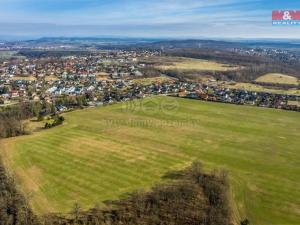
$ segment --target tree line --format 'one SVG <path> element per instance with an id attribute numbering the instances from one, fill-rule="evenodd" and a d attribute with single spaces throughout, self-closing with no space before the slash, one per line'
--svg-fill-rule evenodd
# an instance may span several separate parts
<path id="1" fill-rule="evenodd" d="M 23 135 L 27 133 L 26 124 L 22 122 L 33 117 L 37 117 L 38 118 L 44 115 L 49 114 L 55 112 L 55 108 L 50 104 L 44 101 L 40 102 L 25 102 L 21 103 L 11 106 L 5 107 L 0 113 L 0 138 L 4 138 L 18 136 Z"/>
<path id="2" fill-rule="evenodd" d="M 31 209 L 23 195 L 19 193 L 17 189 L 13 178 L 8 175 L 1 161 L 0 162 L 0 225 L 40 225 L 40 221 L 38 219 L 34 214 Z"/>
<path id="3" fill-rule="evenodd" d="M 62 124 L 63 124 L 64 120 L 65 120 L 64 117 L 56 114 L 52 116 L 51 116 L 46 122 L 44 126 L 45 129 L 49 129 L 53 127 L 58 126 Z"/>
<path id="4" fill-rule="evenodd" d="M 29 119 L 36 117 L 40 122 L 46 115 L 51 115 L 55 116 L 57 112 L 57 107 L 60 105 L 66 106 L 68 108 L 81 108 L 87 105 L 87 101 L 94 96 L 84 95 L 81 96 L 62 96 L 57 98 L 54 103 L 50 103 L 44 100 L 42 101 L 29 102 L 25 102 L 19 103 L 15 105 L 4 107 L 0 110 L 0 138 L 5 138 L 23 135 L 28 133 L 28 130 L 26 128 L 26 123 L 23 121 Z M 58 119 L 57 122 L 62 122 L 61 119 Z"/>

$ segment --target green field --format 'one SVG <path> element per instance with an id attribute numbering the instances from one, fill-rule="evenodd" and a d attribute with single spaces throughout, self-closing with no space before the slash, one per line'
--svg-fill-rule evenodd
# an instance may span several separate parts
<path id="1" fill-rule="evenodd" d="M 16 174 L 18 184 L 30 201 L 36 212 L 41 213 L 52 211 L 68 212 L 76 201 L 84 208 L 90 207 L 105 200 L 116 199 L 129 192 L 142 188 L 148 188 L 158 182 L 163 182 L 162 176 L 169 171 L 185 168 L 194 160 L 201 160 L 207 169 L 224 168 L 228 170 L 231 182 L 233 202 L 234 220 L 248 217 L 253 225 L 300 224 L 300 114 L 296 112 L 207 102 L 167 97 L 155 97 L 147 100 L 131 102 L 130 105 L 118 104 L 105 107 L 77 111 L 65 114 L 66 122 L 62 126 L 23 137 L 2 140 L 0 144 L 4 162 L 8 168 Z"/>

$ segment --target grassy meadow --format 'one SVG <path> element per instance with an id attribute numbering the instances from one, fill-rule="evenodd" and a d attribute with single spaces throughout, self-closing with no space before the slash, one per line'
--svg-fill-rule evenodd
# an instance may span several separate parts
<path id="1" fill-rule="evenodd" d="M 172 81 L 172 78 L 170 78 L 166 76 L 159 76 L 159 77 L 143 78 L 136 79 L 132 80 L 133 83 L 138 84 L 146 85 L 150 85 L 154 83 L 160 83 L 165 82 Z"/>
<path id="2" fill-rule="evenodd" d="M 270 73 L 266 74 L 257 78 L 256 81 L 259 82 L 266 83 L 283 84 L 287 84 L 296 85 L 300 84 L 300 81 L 295 77 L 283 74 L 277 73 Z"/>
<path id="3" fill-rule="evenodd" d="M 27 81 L 36 81 L 37 80 L 36 77 L 32 76 L 20 77 L 22 76 L 15 76 L 11 79 L 14 81 L 18 80 Z"/>
<path id="4" fill-rule="evenodd" d="M 226 169 L 229 173 L 231 187 L 233 216 L 236 221 L 248 217 L 253 225 L 265 225 L 300 224 L 300 113 L 279 110 L 199 101 L 167 97 L 154 97 L 149 99 L 72 112 L 65 114 L 65 123 L 61 126 L 29 135 L 0 141 L 1 153 L 4 163 L 15 176 L 20 189 L 24 192 L 36 212 L 40 213 L 55 212 L 68 212 L 77 201 L 84 208 L 93 207 L 96 203 L 119 198 L 130 192 L 143 188 L 149 188 L 157 183 L 166 181 L 163 177 L 167 172 L 184 168 L 195 160 L 201 161 L 207 170 L 218 169 Z"/>
<path id="5" fill-rule="evenodd" d="M 233 89 L 241 89 L 249 91 L 260 92 L 265 92 L 277 94 L 284 94 L 295 95 L 299 95 L 300 97 L 300 89 L 296 88 L 282 89 L 276 89 L 271 87 L 267 87 L 260 85 L 256 84 L 239 82 L 237 83 L 232 83 L 228 82 L 223 86 Z"/>
<path id="6" fill-rule="evenodd" d="M 223 71 L 234 70 L 238 68 L 238 67 L 227 64 L 218 63 L 213 61 L 198 59 L 179 57 L 161 57 L 161 62 L 163 62 L 161 66 L 156 66 L 160 69 L 165 70 L 170 70 L 189 71 Z"/>

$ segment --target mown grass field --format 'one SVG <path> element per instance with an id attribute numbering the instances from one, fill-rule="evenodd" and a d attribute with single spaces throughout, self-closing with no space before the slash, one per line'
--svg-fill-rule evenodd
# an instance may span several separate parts
<path id="1" fill-rule="evenodd" d="M 296 77 L 291 76 L 283 74 L 275 73 L 269 73 L 257 78 L 256 81 L 259 82 L 266 83 L 283 84 L 287 84 L 298 85 L 300 82 Z"/>
<path id="2" fill-rule="evenodd" d="M 28 136 L 1 140 L 1 153 L 7 167 L 16 174 L 18 184 L 30 201 L 36 212 L 41 213 L 52 211 L 68 212 L 76 201 L 85 209 L 105 200 L 116 199 L 129 192 L 142 188 L 148 188 L 157 183 L 166 181 L 161 177 L 169 171 L 185 168 L 194 160 L 200 160 L 207 169 L 223 168 L 229 171 L 232 191 L 234 217 L 236 221 L 247 216 L 254 225 L 265 225 L 300 224 L 300 113 L 244 106 L 240 106 L 166 97 L 154 97 L 146 100 L 72 112 L 65 114 L 66 121 L 64 125 Z"/>

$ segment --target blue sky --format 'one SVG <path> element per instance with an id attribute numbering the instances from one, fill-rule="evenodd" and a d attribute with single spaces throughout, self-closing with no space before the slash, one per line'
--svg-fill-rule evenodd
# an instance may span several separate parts
<path id="1" fill-rule="evenodd" d="M 53 36 L 99 36 L 104 35 L 138 37 L 159 37 L 192 38 L 210 37 L 215 38 L 300 38 L 300 27 L 273 27 L 271 23 L 271 13 L 273 9 L 287 9 L 300 10 L 300 0 L 294 0 L 181 0 L 0 0 L 0 35 L 32 37 Z"/>

